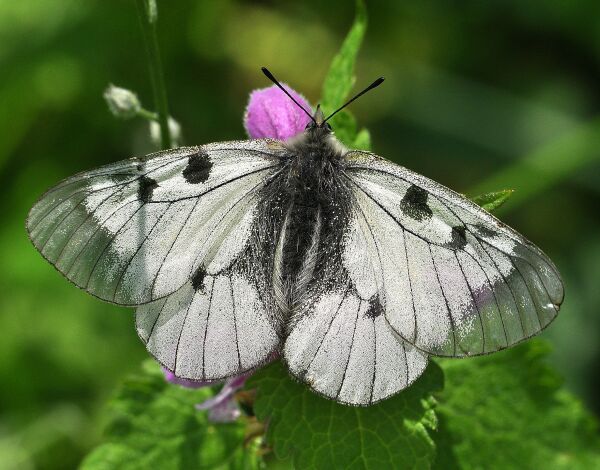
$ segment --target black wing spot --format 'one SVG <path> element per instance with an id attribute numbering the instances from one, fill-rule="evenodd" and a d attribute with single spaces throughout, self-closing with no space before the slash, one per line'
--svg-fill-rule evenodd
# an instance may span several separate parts
<path id="1" fill-rule="evenodd" d="M 383 314 L 383 307 L 378 296 L 377 295 L 370 299 L 368 310 L 365 312 L 365 316 L 369 318 L 374 319 L 378 317 Z"/>
<path id="2" fill-rule="evenodd" d="M 151 201 L 154 189 L 155 189 L 159 186 L 157 182 L 153 179 L 143 174 L 139 179 L 139 188 L 138 193 L 139 197 L 142 202 L 147 203 Z"/>
<path id="3" fill-rule="evenodd" d="M 452 227 L 451 234 L 451 241 L 446 244 L 446 247 L 455 250 L 462 250 L 467 245 L 466 232 L 466 228 L 463 226 Z"/>
<path id="4" fill-rule="evenodd" d="M 431 209 L 427 204 L 428 193 L 423 189 L 415 185 L 411 185 L 402 199 L 400 205 L 402 212 L 419 222 L 432 217 L 433 213 Z"/>
<path id="5" fill-rule="evenodd" d="M 208 179 L 213 165 L 206 151 L 200 150 L 195 154 L 190 156 L 188 160 L 188 164 L 183 171 L 183 175 L 186 181 L 191 184 L 198 184 L 206 182 Z"/>
<path id="6" fill-rule="evenodd" d="M 205 268 L 201 265 L 196 271 L 191 278 L 192 286 L 195 291 L 199 291 L 203 292 L 205 287 L 204 280 L 207 274 Z"/>

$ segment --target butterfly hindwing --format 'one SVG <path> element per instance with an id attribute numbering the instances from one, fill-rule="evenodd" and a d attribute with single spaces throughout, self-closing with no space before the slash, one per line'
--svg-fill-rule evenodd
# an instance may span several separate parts
<path id="1" fill-rule="evenodd" d="M 397 336 L 373 305 L 376 300 L 369 301 L 361 299 L 347 284 L 346 289 L 332 290 L 314 298 L 310 306 L 301 312 L 299 319 L 286 339 L 284 350 L 286 361 L 291 372 L 317 392 L 329 398 L 345 404 L 365 406 L 378 402 L 409 386 L 424 370 L 427 364 L 427 356 Z"/>
<path id="2" fill-rule="evenodd" d="M 348 239 L 345 261 L 355 288 L 366 296 L 376 291 L 380 296 L 386 319 L 398 335 L 424 352 L 444 356 L 463 356 L 490 353 L 510 346 L 538 333 L 555 318 L 563 298 L 563 286 L 557 270 L 545 254 L 526 239 L 462 196 L 426 178 L 366 152 L 350 152 L 346 157 L 345 178 L 353 188 L 359 240 Z"/>
<path id="3" fill-rule="evenodd" d="M 267 309 L 253 279 L 242 271 L 235 268 L 217 275 L 209 275 L 203 271 L 196 273 L 193 279 L 169 296 L 155 302 L 138 307 L 136 314 L 136 322 L 138 333 L 150 353 L 164 366 L 182 378 L 207 381 L 224 379 L 253 369 L 266 362 L 279 346 L 279 339 L 275 319 L 267 314 Z"/>
<path id="4" fill-rule="evenodd" d="M 187 281 L 198 264 L 216 256 L 221 263 L 227 263 L 227 254 L 218 248 L 230 232 L 241 234 L 234 227 L 248 227 L 256 202 L 256 195 L 276 170 L 275 152 L 269 139 L 212 144 L 199 147 L 182 148 L 158 153 L 142 159 L 131 159 L 71 177 L 46 193 L 31 210 L 27 223 L 29 234 L 35 246 L 56 268 L 75 284 L 101 299 L 124 305 L 138 305 L 156 300 L 177 290 Z"/>

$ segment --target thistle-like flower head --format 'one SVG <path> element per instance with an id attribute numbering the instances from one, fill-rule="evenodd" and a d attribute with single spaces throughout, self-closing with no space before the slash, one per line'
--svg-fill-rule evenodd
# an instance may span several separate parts
<path id="1" fill-rule="evenodd" d="M 244 117 L 244 125 L 249 136 L 254 139 L 263 138 L 272 138 L 282 140 L 288 139 L 303 131 L 311 119 L 278 88 L 274 85 L 266 88 L 256 90 L 251 93 Z M 283 84 L 287 91 L 310 112 L 311 106 L 305 98 L 285 84 Z"/>

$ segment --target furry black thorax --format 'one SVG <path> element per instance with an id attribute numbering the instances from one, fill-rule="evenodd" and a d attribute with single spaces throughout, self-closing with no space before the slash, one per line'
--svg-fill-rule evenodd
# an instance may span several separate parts
<path id="1" fill-rule="evenodd" d="M 264 210 L 262 220 L 276 220 L 285 221 L 279 227 L 271 225 L 272 236 L 281 246 L 281 256 L 272 260 L 276 264 L 280 264 L 283 284 L 288 287 L 289 304 L 297 302 L 298 291 L 311 287 L 307 285 L 302 286 L 302 278 L 320 276 L 321 267 L 326 259 L 333 254 L 327 252 L 332 247 L 340 247 L 351 204 L 350 193 L 346 180 L 342 176 L 344 148 L 335 138 L 328 127 L 311 126 L 300 135 L 285 142 L 284 146 L 287 150 L 281 158 L 281 171 L 269 186 L 269 196 L 263 199 L 268 202 Z"/>

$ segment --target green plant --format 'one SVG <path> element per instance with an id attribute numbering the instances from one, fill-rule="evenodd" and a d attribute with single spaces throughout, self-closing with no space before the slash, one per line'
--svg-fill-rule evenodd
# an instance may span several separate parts
<path id="1" fill-rule="evenodd" d="M 368 408 L 350 408 L 318 397 L 290 378 L 280 363 L 273 364 L 255 374 L 247 384 L 247 392 L 238 395 L 246 414 L 238 422 L 226 424 L 210 424 L 204 414 L 195 410 L 194 405 L 215 393 L 214 389 L 191 390 L 167 385 L 155 363 L 145 363 L 141 372 L 125 382 L 109 405 L 104 443 L 89 455 L 82 466 L 87 469 L 110 468 L 146 468 L 153 464 L 165 469 L 194 467 L 247 468 L 294 466 L 301 468 L 534 468 L 592 468 L 600 465 L 600 444 L 595 420 L 572 395 L 561 389 L 560 379 L 544 362 L 549 349 L 542 341 L 532 341 L 508 351 L 467 361 L 436 360 L 413 386 L 393 398 Z M 322 104 L 327 109 L 335 109 L 348 95 L 354 82 L 354 65 L 366 28 L 366 13 L 363 3 L 358 1 L 355 22 L 338 55 L 334 58 L 322 90 Z M 368 130 L 359 128 L 350 112 L 344 110 L 333 123 L 340 140 L 350 147 L 369 149 L 371 145 Z M 155 63 L 153 70 L 155 94 L 164 98 L 156 99 L 163 147 L 169 142 L 164 86 L 156 78 L 161 72 Z M 492 212 L 507 201 L 513 191 L 503 190 L 477 196 L 472 199 Z"/>

